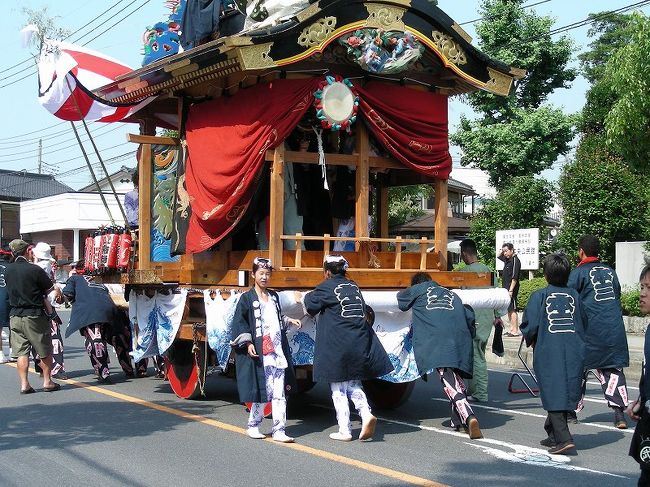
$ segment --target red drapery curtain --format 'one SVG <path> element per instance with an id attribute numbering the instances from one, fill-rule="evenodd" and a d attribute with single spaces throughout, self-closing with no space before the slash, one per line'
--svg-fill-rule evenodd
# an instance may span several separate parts
<path id="1" fill-rule="evenodd" d="M 407 167 L 437 179 L 448 179 L 452 166 L 448 142 L 448 103 L 447 96 L 408 88 L 393 84 L 371 81 L 362 87 L 356 86 L 360 96 L 360 109 L 372 132 L 391 155 Z"/>
<path id="2" fill-rule="evenodd" d="M 194 106 L 190 109 L 186 126 L 186 137 L 188 152 L 186 171 L 186 187 L 191 200 L 192 214 L 186 237 L 186 253 L 194 253 L 206 250 L 226 236 L 237 224 L 248 208 L 254 189 L 254 184 L 263 165 L 266 151 L 277 147 L 290 133 L 311 105 L 319 78 L 300 80 L 276 80 L 243 90 L 233 97 L 224 97 Z"/>

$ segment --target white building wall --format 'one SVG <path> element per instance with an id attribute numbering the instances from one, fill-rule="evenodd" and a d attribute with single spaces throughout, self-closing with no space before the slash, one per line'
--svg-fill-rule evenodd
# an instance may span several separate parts
<path id="1" fill-rule="evenodd" d="M 638 285 L 639 280 L 639 275 L 644 265 L 644 244 L 647 242 L 617 242 L 615 251 L 616 267 L 616 272 L 622 287 L 634 287 Z"/>
<path id="2" fill-rule="evenodd" d="M 20 207 L 20 234 L 57 230 L 76 230 L 93 229 L 103 225 L 110 225 L 111 221 L 99 194 L 93 193 L 65 193 L 59 195 L 21 202 Z M 106 202 L 117 225 L 124 225 L 125 223 L 114 195 L 105 193 Z M 123 195 L 118 195 L 122 204 L 123 204 Z"/>

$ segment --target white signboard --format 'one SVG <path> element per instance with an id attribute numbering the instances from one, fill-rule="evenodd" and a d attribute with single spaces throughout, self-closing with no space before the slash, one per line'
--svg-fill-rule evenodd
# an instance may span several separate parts
<path id="1" fill-rule="evenodd" d="M 496 255 L 498 255 L 504 243 L 512 243 L 516 254 L 521 262 L 521 270 L 535 270 L 539 269 L 539 228 L 529 228 L 524 229 L 500 230 L 496 232 Z M 502 270 L 504 266 L 503 262 L 497 258 L 496 263 L 497 270 Z"/>

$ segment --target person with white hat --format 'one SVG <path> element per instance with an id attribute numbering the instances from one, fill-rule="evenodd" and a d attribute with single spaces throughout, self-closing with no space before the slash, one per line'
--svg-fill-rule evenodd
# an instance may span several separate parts
<path id="1" fill-rule="evenodd" d="M 56 261 L 51 254 L 51 248 L 49 244 L 45 242 L 39 242 L 32 248 L 33 262 L 44 270 L 53 283 L 53 290 L 48 296 L 46 307 L 49 305 L 48 313 L 53 317 L 50 321 L 53 352 L 52 377 L 59 379 L 67 379 L 65 372 L 63 338 L 61 334 L 60 327 L 61 321 L 54 309 L 53 304 L 60 301 L 62 298 L 61 288 L 56 284 L 54 277 L 54 265 Z M 39 358 L 35 354 L 34 358 L 35 370 L 40 373 Z"/>

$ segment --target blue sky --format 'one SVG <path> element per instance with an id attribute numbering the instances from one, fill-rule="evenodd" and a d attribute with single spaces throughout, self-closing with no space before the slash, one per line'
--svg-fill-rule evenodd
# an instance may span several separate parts
<path id="1" fill-rule="evenodd" d="M 116 0 L 5 0 L 4 5 L 10 9 L 5 22 L 5 54 L 0 72 L 0 92 L 3 102 L 3 116 L 0 122 L 0 169 L 36 171 L 39 138 L 43 139 L 44 172 L 58 171 L 63 182 L 77 189 L 91 182 L 89 174 L 68 123 L 63 123 L 40 107 L 37 101 L 37 83 L 33 61 L 12 67 L 30 58 L 29 51 L 20 47 L 19 31 L 25 23 L 22 7 L 37 9 L 47 6 L 51 14 L 59 16 L 57 24 L 74 32 L 114 4 Z M 114 57 L 136 69 L 141 63 L 142 35 L 145 27 L 165 18 L 167 14 L 163 0 L 122 0 L 117 8 L 71 38 L 82 44 L 105 30 L 101 36 L 89 43 L 88 47 Z M 134 166 L 135 157 L 128 155 L 135 148 L 126 142 L 125 133 L 137 133 L 137 126 L 126 124 L 89 124 L 103 156 L 107 160 L 109 171 L 116 171 L 121 165 Z M 589 13 L 618 8 L 634 3 L 630 0 L 599 0 L 579 1 L 549 0 L 531 8 L 543 15 L 551 15 L 556 21 L 555 28 L 585 19 Z M 558 90 L 551 98 L 551 102 L 569 112 L 576 112 L 582 108 L 587 85 L 583 78 L 578 78 L 569 90 Z M 439 0 L 439 6 L 460 24 L 479 17 L 479 0 Z M 456 125 L 461 113 L 469 113 L 468 107 L 456 99 L 450 99 L 450 131 Z M 567 32 L 576 42 L 576 54 L 588 44 L 587 33 L 589 27 L 582 27 Z M 476 39 L 473 24 L 462 25 Z M 546 173 L 547 177 L 556 178 L 558 173 L 557 169 Z M 540 0 L 529 0 L 526 4 L 538 4 Z M 452 151 L 456 160 L 457 151 Z M 128 15 L 141 5 L 140 9 Z"/>

